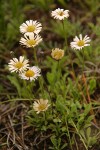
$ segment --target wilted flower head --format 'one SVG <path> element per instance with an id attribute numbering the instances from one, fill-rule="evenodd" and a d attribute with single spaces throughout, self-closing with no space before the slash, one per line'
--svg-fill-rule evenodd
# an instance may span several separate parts
<path id="1" fill-rule="evenodd" d="M 42 40 L 41 36 L 37 35 L 34 35 L 34 33 L 32 33 L 28 35 L 24 35 L 24 39 L 23 37 L 21 37 L 20 42 L 20 44 L 25 46 L 28 47 L 34 47 L 39 44 Z"/>
<path id="2" fill-rule="evenodd" d="M 35 101 L 33 105 L 33 109 L 37 112 L 38 115 L 40 112 L 46 111 L 50 105 L 48 102 L 48 100 L 41 99 L 36 101 Z"/>
<path id="3" fill-rule="evenodd" d="M 41 23 L 40 23 L 36 21 L 30 20 L 28 20 L 20 26 L 20 32 L 23 34 L 25 34 L 30 35 L 28 34 L 33 33 L 37 34 L 41 31 L 42 27 Z"/>
<path id="4" fill-rule="evenodd" d="M 19 60 L 16 58 L 11 59 L 9 63 L 8 64 L 9 70 L 12 72 L 19 72 L 20 73 L 26 70 L 29 66 L 28 62 L 30 62 L 26 59 L 25 58 L 24 56 L 20 56 L 19 59 Z"/>
<path id="5" fill-rule="evenodd" d="M 82 34 L 80 34 L 79 37 L 79 39 L 76 35 L 75 38 L 72 40 L 74 41 L 70 43 L 71 47 L 71 48 L 80 50 L 81 49 L 86 46 L 90 46 L 89 42 L 91 41 L 90 37 L 87 36 L 87 35 L 83 38 L 82 39 Z"/>
<path id="6" fill-rule="evenodd" d="M 58 8 L 58 9 L 55 10 L 51 12 L 51 16 L 55 19 L 61 20 L 65 20 L 64 19 L 69 17 L 69 10 L 66 10 Z"/>
<path id="7" fill-rule="evenodd" d="M 41 72 L 40 68 L 36 67 L 38 66 L 32 66 L 34 67 L 29 67 L 27 71 L 26 71 L 21 74 L 20 75 L 21 78 L 27 80 L 31 80 L 29 81 L 36 80 L 40 75 L 40 70 Z"/>
<path id="8" fill-rule="evenodd" d="M 57 48 L 53 49 L 52 48 L 52 53 L 51 54 L 52 58 L 57 59 L 55 60 L 60 60 L 64 55 L 64 50 Z"/>

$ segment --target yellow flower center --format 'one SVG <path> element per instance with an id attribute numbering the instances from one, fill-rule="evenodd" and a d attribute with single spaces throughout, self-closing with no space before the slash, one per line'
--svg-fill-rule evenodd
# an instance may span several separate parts
<path id="1" fill-rule="evenodd" d="M 40 104 L 38 107 L 39 111 L 41 111 L 45 110 L 46 106 L 45 104 Z"/>
<path id="2" fill-rule="evenodd" d="M 62 52 L 58 51 L 60 52 L 55 52 L 54 57 L 60 58 L 61 56 L 62 58 Z"/>
<path id="3" fill-rule="evenodd" d="M 59 12 L 58 15 L 63 16 L 65 14 L 63 12 Z"/>
<path id="4" fill-rule="evenodd" d="M 35 30 L 35 26 L 31 25 L 27 27 L 27 32 L 33 32 Z"/>
<path id="5" fill-rule="evenodd" d="M 83 44 L 85 44 L 83 40 L 81 40 L 77 42 L 77 45 L 80 47 L 85 45 Z"/>
<path id="6" fill-rule="evenodd" d="M 36 43 L 37 42 L 33 39 L 29 39 L 31 40 L 27 40 L 27 44 L 31 46 L 35 45 Z"/>
<path id="7" fill-rule="evenodd" d="M 23 67 L 23 63 L 21 62 L 17 62 L 14 66 L 19 69 L 22 67 Z"/>
<path id="8" fill-rule="evenodd" d="M 33 77 L 35 75 L 34 71 L 30 70 L 28 70 L 27 72 L 26 70 L 25 76 L 28 77 Z"/>
<path id="9" fill-rule="evenodd" d="M 51 52 L 52 57 L 56 59 L 57 60 L 61 59 L 64 55 L 64 51 L 60 50 L 54 50 L 53 52 L 52 50 L 52 54 Z"/>

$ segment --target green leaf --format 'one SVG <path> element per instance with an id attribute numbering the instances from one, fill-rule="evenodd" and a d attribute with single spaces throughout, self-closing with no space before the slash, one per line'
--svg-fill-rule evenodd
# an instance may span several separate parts
<path id="1" fill-rule="evenodd" d="M 89 82 L 89 93 L 92 94 L 95 92 L 96 86 L 96 80 L 95 79 L 91 79 Z"/>
<path id="2" fill-rule="evenodd" d="M 84 115 L 86 116 L 90 111 L 91 109 L 91 104 L 86 104 L 88 105 L 85 105 Z"/>
<path id="3" fill-rule="evenodd" d="M 21 87 L 18 80 L 15 76 L 11 76 L 9 75 L 6 77 L 10 80 L 11 84 L 13 84 L 16 88 L 18 92 L 19 96 L 21 96 Z"/>
<path id="4" fill-rule="evenodd" d="M 56 102 L 56 106 L 57 110 L 64 114 L 65 113 L 67 108 L 65 104 L 65 102 L 62 96 L 60 95 L 58 95 Z"/>
<path id="5" fill-rule="evenodd" d="M 50 140 L 51 138 L 51 141 L 56 148 L 57 144 L 57 143 L 55 135 L 51 136 Z"/>
<path id="6" fill-rule="evenodd" d="M 54 74 L 49 72 L 47 74 L 47 79 L 49 83 L 50 84 L 56 83 L 55 82 L 56 78 Z"/>

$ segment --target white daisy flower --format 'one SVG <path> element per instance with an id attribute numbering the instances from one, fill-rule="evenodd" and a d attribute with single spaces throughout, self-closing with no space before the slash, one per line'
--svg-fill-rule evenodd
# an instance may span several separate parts
<path id="1" fill-rule="evenodd" d="M 36 21 L 30 20 L 28 20 L 20 26 L 20 32 L 23 34 L 25 34 L 30 35 L 28 34 L 33 33 L 37 34 L 41 31 L 42 27 L 41 23 L 40 23 Z"/>
<path id="2" fill-rule="evenodd" d="M 21 37 L 20 42 L 20 44 L 25 46 L 28 47 L 34 47 L 39 44 L 42 40 L 41 36 L 37 35 L 34 35 L 34 33 L 29 34 L 31 35 L 25 35 L 24 33 L 24 37 Z"/>
<path id="3" fill-rule="evenodd" d="M 50 105 L 49 103 L 48 105 L 48 100 L 45 100 L 41 99 L 36 101 L 35 101 L 33 105 L 33 109 L 37 112 L 38 115 L 40 112 L 46 111 Z"/>
<path id="4" fill-rule="evenodd" d="M 52 49 L 52 53 L 51 54 L 52 58 L 56 59 L 57 60 L 63 59 L 62 58 L 64 55 L 64 50 L 57 48 L 54 49 Z"/>
<path id="5" fill-rule="evenodd" d="M 82 39 L 82 34 L 80 34 L 79 37 L 79 39 L 76 35 L 75 38 L 72 40 L 74 41 L 70 43 L 72 49 L 76 49 L 79 50 L 86 46 L 90 46 L 89 42 L 91 41 L 90 37 L 87 36 L 87 35 L 83 38 Z"/>
<path id="6" fill-rule="evenodd" d="M 31 80 L 36 80 L 40 75 L 41 77 L 40 72 L 41 72 L 40 68 L 36 67 L 38 66 L 32 66 L 34 67 L 29 67 L 28 70 L 20 74 L 20 77 L 23 79 L 33 81 Z"/>
<path id="7" fill-rule="evenodd" d="M 58 9 L 55 10 L 51 12 L 51 16 L 55 19 L 61 20 L 65 20 L 64 19 L 69 17 L 69 10 L 66 10 L 58 8 Z"/>
<path id="8" fill-rule="evenodd" d="M 12 72 L 19 72 L 20 73 L 26 70 L 29 66 L 28 62 L 30 62 L 26 59 L 25 58 L 24 56 L 20 56 L 19 59 L 19 60 L 16 58 L 11 59 L 9 63 L 8 64 L 9 70 Z"/>

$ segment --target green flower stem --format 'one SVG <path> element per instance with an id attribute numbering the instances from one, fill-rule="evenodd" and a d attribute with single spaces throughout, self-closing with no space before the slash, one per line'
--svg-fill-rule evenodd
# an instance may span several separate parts
<path id="1" fill-rule="evenodd" d="M 66 49 L 68 47 L 67 40 L 66 31 L 65 33 L 65 28 L 64 19 L 62 22 L 64 34 L 65 42 Z"/>
<path id="2" fill-rule="evenodd" d="M 84 72 L 85 61 L 84 58 L 84 53 L 82 53 L 83 59 L 83 61 L 80 53 L 76 51 L 76 55 L 78 58 L 82 66 L 82 75 Z"/>
<path id="3" fill-rule="evenodd" d="M 76 76 L 73 64 L 73 60 L 71 59 L 69 60 L 71 60 L 72 72 L 72 76 L 74 80 L 76 80 Z"/>
<path id="4" fill-rule="evenodd" d="M 73 150 L 71 140 L 69 131 L 68 126 L 68 125 L 66 118 L 66 114 L 65 116 L 65 120 L 67 132 L 69 140 L 71 150 Z"/>
<path id="5" fill-rule="evenodd" d="M 84 141 L 84 140 L 78 130 L 74 122 L 72 120 L 73 125 L 76 130 L 76 131 L 84 145 L 84 147 L 87 149 L 85 150 L 89 150 L 88 149 Z"/>
<path id="6" fill-rule="evenodd" d="M 57 68 L 58 72 L 58 82 L 60 79 L 61 75 L 61 71 L 60 60 L 58 60 Z"/>
<path id="7" fill-rule="evenodd" d="M 45 127 L 46 125 L 46 115 L 44 111 L 43 113 L 43 118 Z"/>
<path id="8" fill-rule="evenodd" d="M 84 52 L 84 48 L 82 52 L 83 58 L 83 62 L 82 69 L 83 75 L 84 73 L 85 61 Z"/>
<path id="9" fill-rule="evenodd" d="M 33 84 L 31 83 L 27 84 L 27 81 L 25 80 L 23 80 L 23 85 L 25 89 L 25 90 L 27 93 L 29 98 L 33 97 L 32 96 L 31 94 L 32 94 L 31 90 L 32 92 L 31 87 L 32 86 L 28 86 L 29 84 Z"/>
<path id="10" fill-rule="evenodd" d="M 34 53 L 34 57 L 36 65 L 38 65 L 37 54 L 36 56 L 36 51 L 37 50 L 33 49 Z"/>
<path id="11" fill-rule="evenodd" d="M 43 77 L 41 77 L 43 76 L 39 77 L 39 84 L 41 92 L 43 97 L 45 97 L 43 89 L 44 89 L 43 86 Z M 36 65 L 38 66 L 38 61 L 36 53 L 36 51 L 37 50 L 33 49 L 34 53 L 34 57 Z"/>

